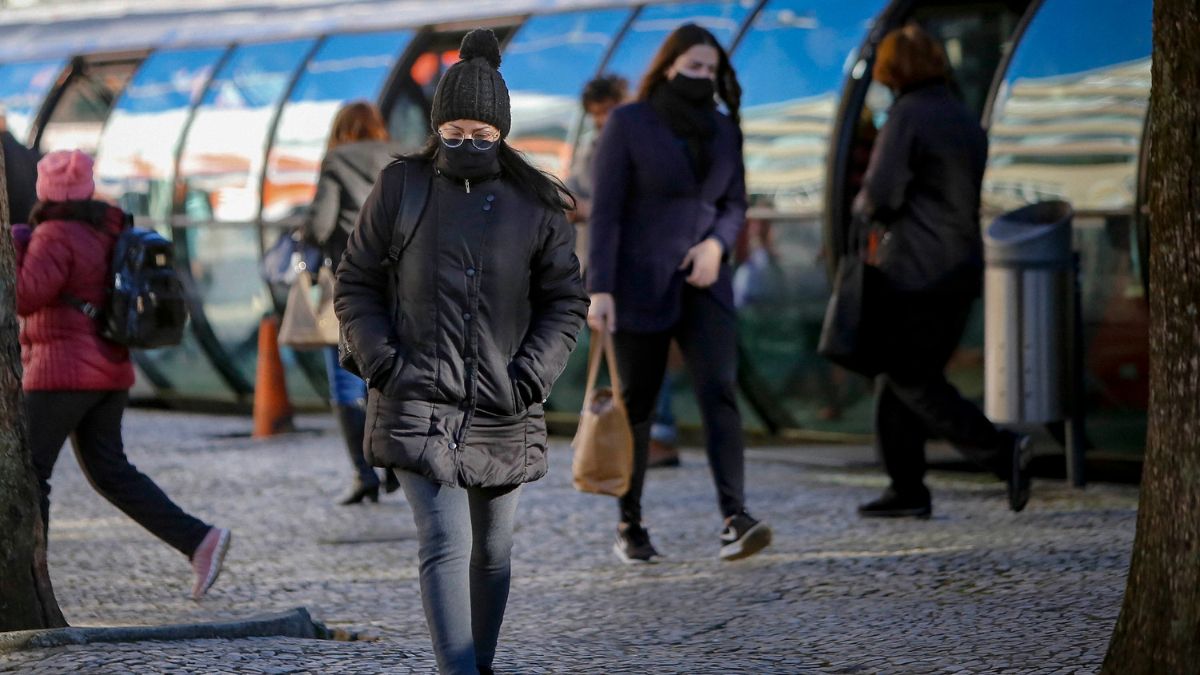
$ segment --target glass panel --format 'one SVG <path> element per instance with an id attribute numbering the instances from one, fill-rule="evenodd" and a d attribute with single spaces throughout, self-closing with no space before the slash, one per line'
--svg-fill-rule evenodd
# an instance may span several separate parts
<path id="1" fill-rule="evenodd" d="M 64 88 L 43 130 L 39 146 L 40 151 L 44 153 L 65 149 L 77 149 L 94 156 L 106 121 L 115 101 L 136 69 L 137 62 L 114 63 L 85 65 L 80 72 L 75 74 Z"/>
<path id="2" fill-rule="evenodd" d="M 756 0 L 731 0 L 724 2 L 689 3 L 648 6 L 639 13 L 604 70 L 625 76 L 635 90 L 651 59 L 667 35 L 681 24 L 691 22 L 703 26 L 713 33 L 722 44 L 728 47 L 735 37 L 748 12 L 756 4 Z"/>
<path id="3" fill-rule="evenodd" d="M 1092 3 L 1081 0 L 1051 0 L 1040 9 L 1016 52 L 997 97 L 991 128 L 991 152 L 984 194 L 986 207 L 998 212 L 1039 200 L 1066 199 L 1078 210 L 1132 210 L 1137 186 L 1137 163 L 1150 88 L 1151 2 Z"/>
<path id="4" fill-rule="evenodd" d="M 167 222 L 171 213 L 175 161 L 182 134 L 192 107 L 198 100 L 213 68 L 226 49 L 209 48 L 158 52 L 147 58 L 122 95 L 111 115 L 99 144 L 96 171 L 98 194 L 118 202 L 124 208 L 137 216 L 145 216 L 159 223 Z"/>
<path id="5" fill-rule="evenodd" d="M 256 222 L 259 208 L 259 181 L 262 174 L 266 139 L 274 115 L 303 59 L 311 50 L 314 40 L 301 40 L 238 46 L 217 73 L 201 101 L 187 135 L 180 162 L 180 175 L 184 183 L 184 201 L 178 208 L 193 225 L 183 229 L 190 268 L 208 320 L 227 357 L 246 380 L 254 382 L 257 353 L 257 330 L 261 316 L 274 309 L 268 292 L 259 275 L 260 235 Z M 294 376 L 294 384 L 309 387 L 304 377 Z"/>
<path id="6" fill-rule="evenodd" d="M 7 64 L 0 66 L 0 104 L 6 112 L 8 130 L 19 140 L 26 143 L 30 141 L 28 135 L 46 96 L 61 74 L 65 63 L 61 60 L 43 61 Z"/>
<path id="7" fill-rule="evenodd" d="M 269 221 L 279 221 L 306 207 L 315 195 L 315 186 L 333 118 L 344 103 L 356 100 L 376 101 L 383 83 L 411 37 L 410 31 L 336 36 L 328 38 L 309 61 L 282 111 L 267 162 L 263 199 L 263 219 Z"/>
<path id="8" fill-rule="evenodd" d="M 823 3 L 815 9 L 810 1 L 788 0 L 771 2 L 761 11 L 732 58 L 743 88 L 742 126 L 751 212 L 742 244 L 736 252 L 735 293 L 743 351 L 742 378 L 752 380 L 759 396 L 772 399 L 799 427 L 858 432 L 870 410 L 866 387 L 815 353 L 829 290 L 823 258 L 822 219 L 825 195 L 826 157 L 844 78 L 874 15 L 883 8 L 883 0 L 867 3 Z"/>
<path id="9" fill-rule="evenodd" d="M 607 52 L 613 38 L 629 16 L 629 9 L 536 16 L 523 25 L 505 51 L 502 67 L 511 96 L 513 125 L 508 140 L 542 168 L 564 178 L 570 165 L 573 133 L 577 127 L 581 111 L 579 97 L 583 87 Z"/>
<path id="10" fill-rule="evenodd" d="M 187 215 L 192 221 L 249 222 L 257 218 L 259 206 L 259 182 L 262 172 L 266 138 L 276 111 L 294 74 L 313 45 L 313 40 L 292 41 L 239 46 L 217 73 L 197 110 L 181 156 L 180 169 L 188 194 Z"/>
<path id="11" fill-rule="evenodd" d="M 1143 449 L 1148 390 L 1148 316 L 1142 279 L 1133 262 L 1133 218 L 1137 193 L 1138 163 L 1150 91 L 1151 7 L 1149 0 L 1125 3 L 1093 3 L 1082 0 L 1047 0 L 1030 23 L 1006 73 L 993 110 L 989 164 L 984 183 L 985 212 L 988 216 L 1040 200 L 1066 199 L 1081 213 L 1074 222 L 1074 241 L 1081 258 L 1089 437 L 1103 449 L 1139 452 Z"/>

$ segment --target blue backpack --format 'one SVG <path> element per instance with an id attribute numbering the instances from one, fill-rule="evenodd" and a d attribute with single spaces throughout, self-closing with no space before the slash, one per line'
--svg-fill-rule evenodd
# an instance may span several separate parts
<path id="1" fill-rule="evenodd" d="M 80 299 L 64 296 L 67 301 L 98 322 L 100 337 L 131 348 L 146 349 L 176 345 L 181 342 L 188 315 L 185 293 L 174 266 L 174 248 L 172 243 L 155 231 L 134 227 L 130 224 L 120 233 L 113 249 L 110 280 L 105 307 L 101 309 Z"/>

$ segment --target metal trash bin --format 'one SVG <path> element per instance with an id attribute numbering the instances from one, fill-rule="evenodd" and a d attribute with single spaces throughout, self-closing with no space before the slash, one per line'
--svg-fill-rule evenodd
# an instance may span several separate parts
<path id="1" fill-rule="evenodd" d="M 1072 374 L 1069 359 L 1072 335 L 1073 299 L 1072 207 L 1066 202 L 1049 200 L 999 216 L 984 232 L 985 265 L 984 286 L 985 314 L 985 415 L 998 424 L 1048 423 L 1066 419 Z"/>

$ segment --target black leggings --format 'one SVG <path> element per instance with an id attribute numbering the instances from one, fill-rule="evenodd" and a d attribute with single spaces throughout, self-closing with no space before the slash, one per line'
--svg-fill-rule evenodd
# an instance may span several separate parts
<path id="1" fill-rule="evenodd" d="M 689 286 L 684 289 L 680 319 L 670 330 L 658 333 L 617 332 L 613 335 L 618 367 L 634 437 L 634 470 L 629 490 L 619 501 L 621 522 L 639 523 L 653 414 L 666 367 L 670 343 L 673 338 L 678 342 L 684 355 L 700 406 L 706 435 L 706 449 L 722 515 L 727 517 L 744 510 L 744 445 L 742 423 L 736 399 L 737 359 L 736 317 L 709 293 Z"/>
<path id="2" fill-rule="evenodd" d="M 58 456 L 67 438 L 71 436 L 79 465 L 91 484 L 102 496 L 153 534 L 190 558 L 211 527 L 186 513 L 168 498 L 156 484 L 130 463 L 123 449 L 121 423 L 129 395 L 125 390 L 114 391 L 35 391 L 26 393 L 26 413 L 34 465 L 40 488 L 43 524 L 48 530 L 50 479 Z"/>

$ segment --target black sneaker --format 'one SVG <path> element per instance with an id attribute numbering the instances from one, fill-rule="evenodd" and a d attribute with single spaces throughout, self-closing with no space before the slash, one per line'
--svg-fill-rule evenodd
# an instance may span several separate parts
<path id="1" fill-rule="evenodd" d="M 872 518 L 899 518 L 903 517 L 930 518 L 932 511 L 931 500 L 928 494 L 911 496 L 898 494 L 890 486 L 880 498 L 858 507 L 858 512 L 861 517 Z"/>
<path id="2" fill-rule="evenodd" d="M 1031 437 L 1027 435 L 1017 435 L 1013 441 L 1012 452 L 1012 469 L 1008 481 L 1008 497 L 1010 510 L 1018 513 L 1024 509 L 1030 498 L 1031 486 L 1031 477 L 1029 471 L 1029 466 L 1033 456 L 1033 445 Z"/>
<path id="3" fill-rule="evenodd" d="M 613 546 L 613 551 L 621 561 L 627 564 L 648 564 L 656 562 L 661 556 L 651 543 L 648 531 L 639 524 L 619 523 L 617 538 Z"/>
<path id="4" fill-rule="evenodd" d="M 754 555 L 769 545 L 772 540 L 772 531 L 770 527 L 752 517 L 744 511 L 726 518 L 724 528 L 720 535 L 721 544 L 719 556 L 722 560 L 738 560 Z"/>

